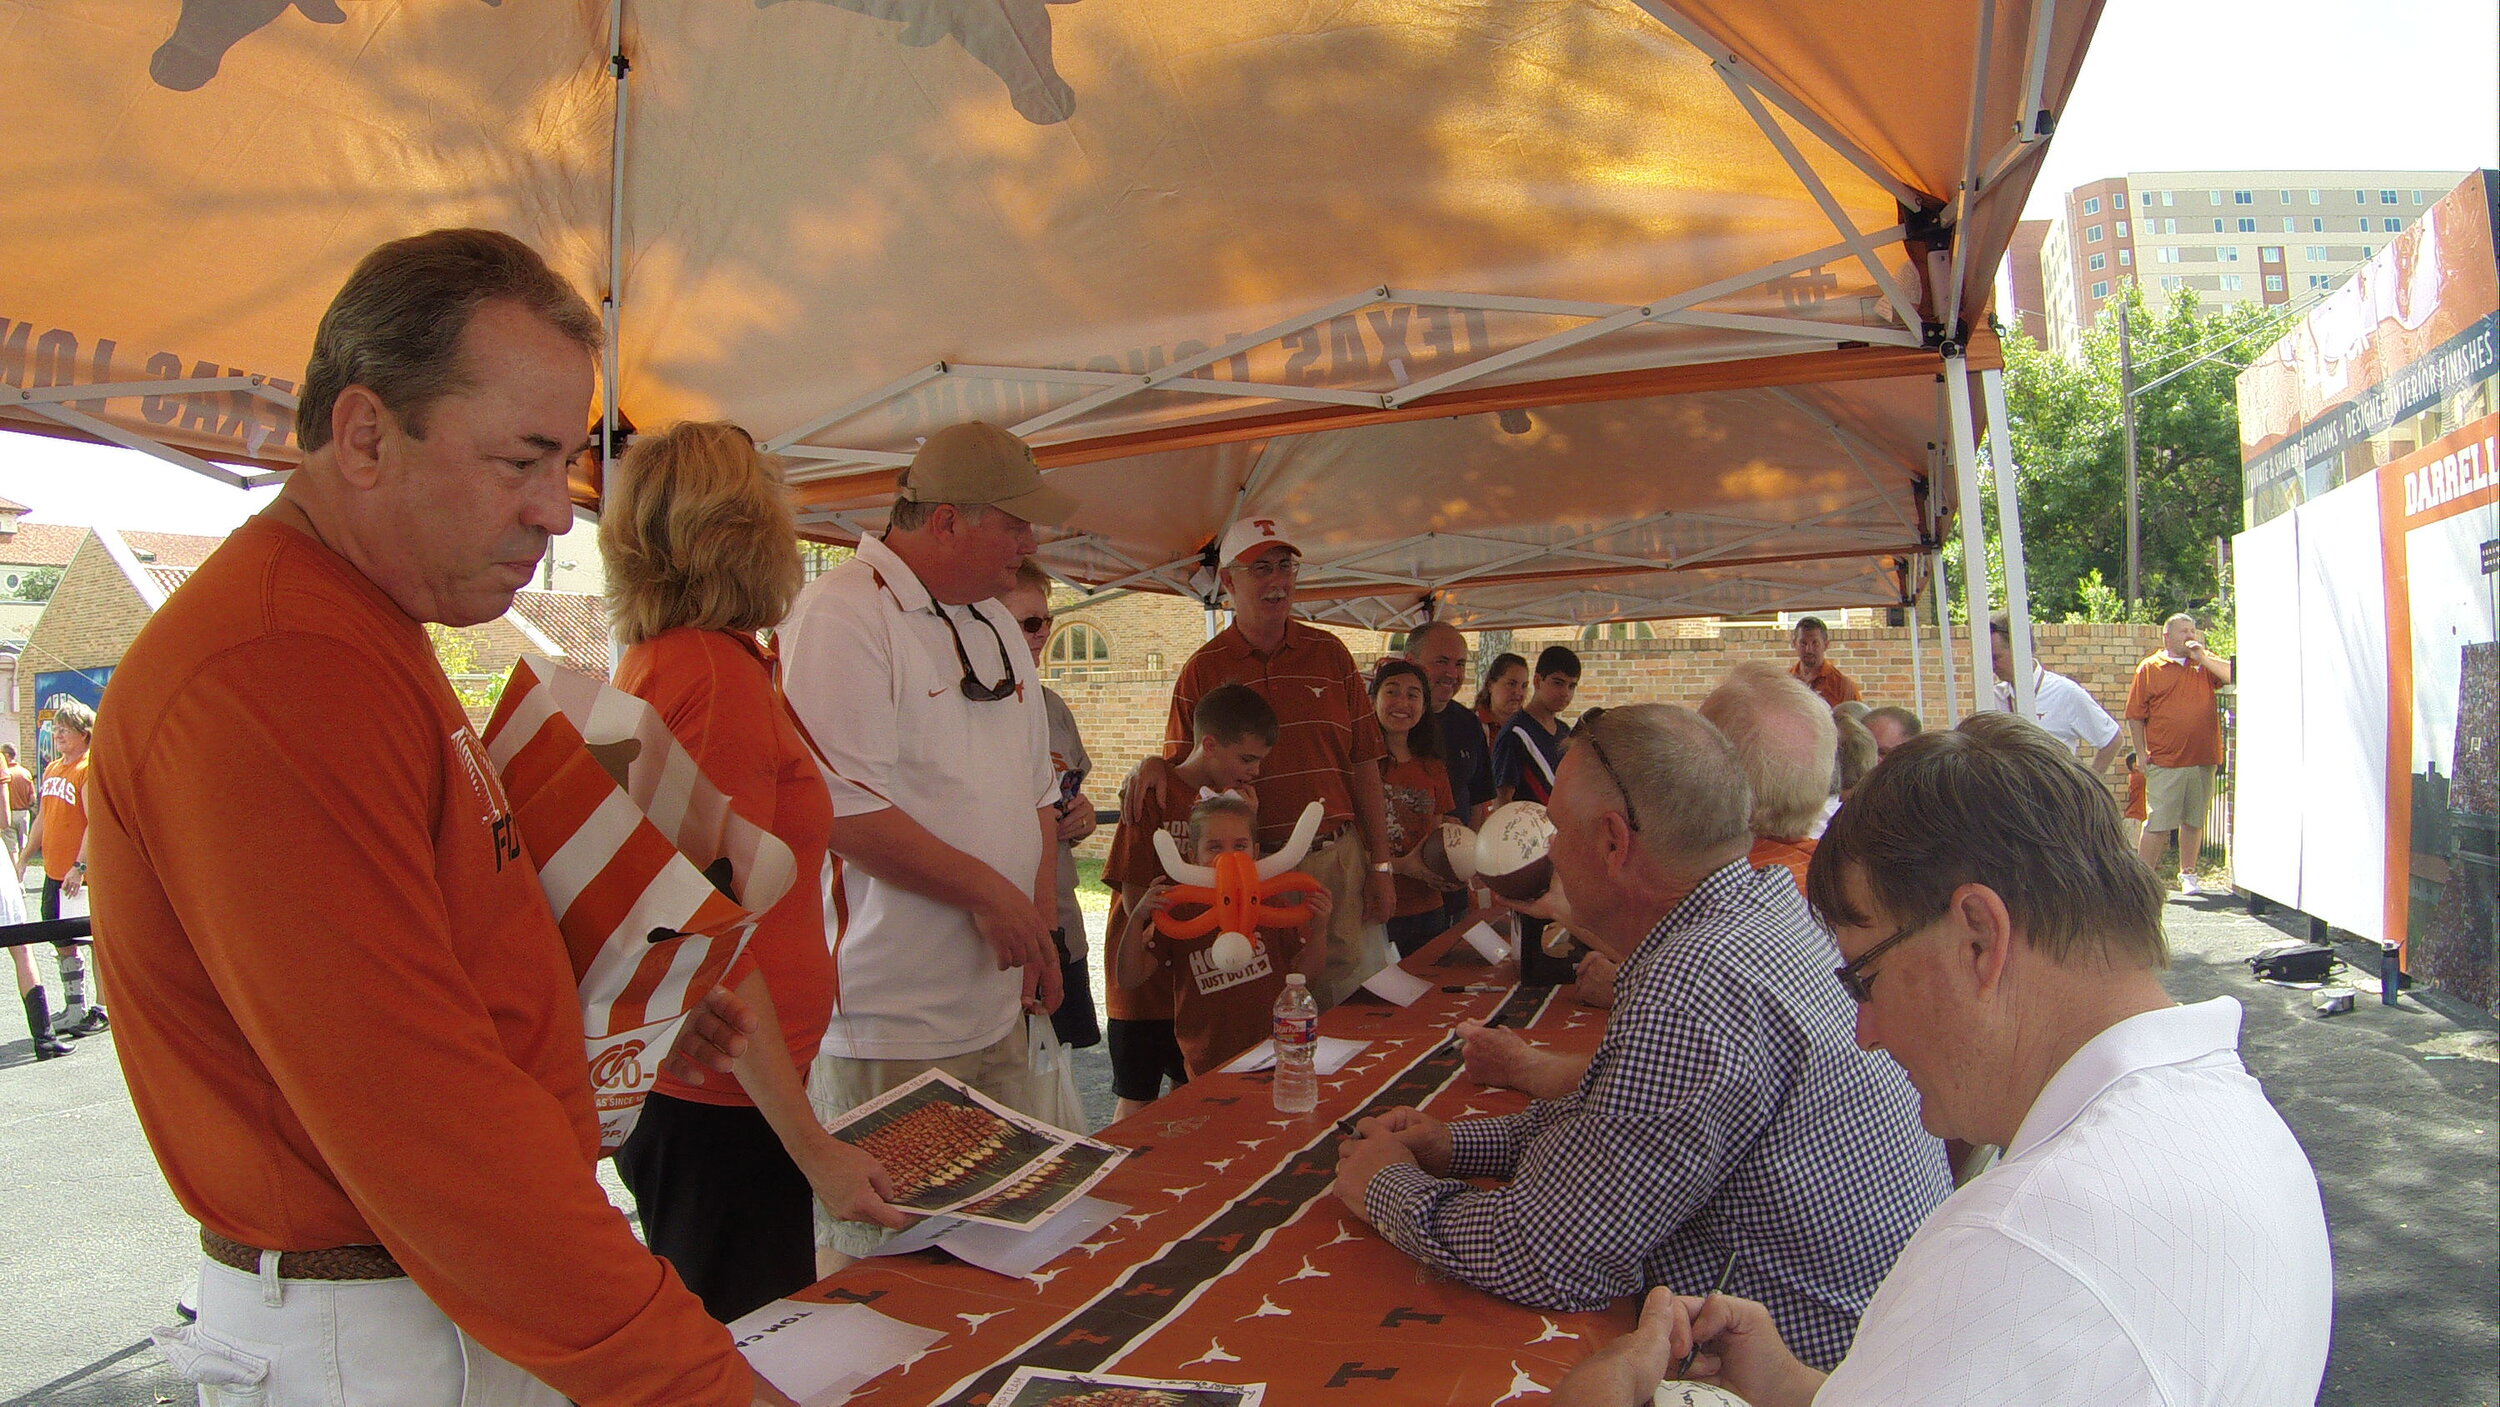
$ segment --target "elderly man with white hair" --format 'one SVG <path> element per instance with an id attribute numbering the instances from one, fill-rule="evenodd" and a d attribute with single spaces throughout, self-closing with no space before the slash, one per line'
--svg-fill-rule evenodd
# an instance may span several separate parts
<path id="1" fill-rule="evenodd" d="M 1706 720 L 1681 707 L 1647 704 L 1613 709 L 1574 735 L 1550 802 L 1556 916 L 1622 963 L 1617 1002 L 1597 1051 L 1575 1086 L 1514 1115 L 1444 1122 L 1407 1107 L 1364 1120 L 1342 1148 L 1336 1190 L 1351 1210 L 1424 1265 L 1486 1291 L 1541 1308 L 1584 1311 L 1655 1285 L 1707 1290 L 1732 1251 L 1742 1253 L 1744 1289 L 1761 1297 L 1784 1336 L 1814 1363 L 1833 1363 L 1846 1350 L 1865 1302 L 1917 1222 L 1951 1190 L 1941 1147 L 1919 1130 L 1908 1083 L 1851 1045 L 1851 1004 L 1828 977 L 1839 956 L 1787 873 L 1749 864 L 1751 794 L 1733 748 Z M 1518 1037 L 1462 1026 L 1472 1043 Z M 1469 1178 L 1507 1179 L 1488 1190 Z"/>

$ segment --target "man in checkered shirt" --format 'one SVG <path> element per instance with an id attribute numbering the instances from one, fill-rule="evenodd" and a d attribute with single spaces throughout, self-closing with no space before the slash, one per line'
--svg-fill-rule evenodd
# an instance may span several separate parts
<path id="1" fill-rule="evenodd" d="M 1582 1311 L 1661 1285 L 1696 1294 L 1709 1289 L 1732 1251 L 1738 1258 L 1732 1290 L 1766 1304 L 1786 1341 L 1808 1362 L 1827 1366 L 1843 1357 L 1868 1299 L 1921 1219 L 1952 1190 L 1941 1143 L 1920 1128 L 1916 1095 L 1896 1067 L 1855 1047 L 1851 1004 L 1829 977 L 1839 957 L 1785 869 L 1748 866 L 1750 792 L 1735 751 L 1709 722 L 1679 706 L 1611 708 L 1567 753 L 1552 799 L 1554 904 L 1567 892 L 1570 926 L 1622 963 L 1607 1033 L 1576 1087 L 1516 1115 L 1445 1123 L 1407 1108 L 1364 1121 L 1342 1150 L 1337 1190 L 1353 1210 L 1416 1259 L 1486 1291 L 1540 1308 Z M 1486 1191 L 1462 1178 L 1509 1179 Z"/>

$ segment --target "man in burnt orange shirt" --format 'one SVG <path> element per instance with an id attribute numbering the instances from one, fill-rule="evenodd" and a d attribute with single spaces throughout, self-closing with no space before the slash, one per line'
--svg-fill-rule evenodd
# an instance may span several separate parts
<path id="1" fill-rule="evenodd" d="M 2206 814 L 2211 804 L 2215 769 L 2223 759 L 2216 691 L 2233 680 L 2231 663 L 2205 648 L 2193 617 L 2181 613 L 2165 621 L 2164 647 L 2137 665 L 2124 713 L 2134 751 L 2144 766 L 2148 816 L 2138 842 L 2139 856 L 2157 872 L 2170 831 L 2178 833 L 2181 893 L 2192 896 L 2203 893 L 2197 873 Z"/>
<path id="2" fill-rule="evenodd" d="M 1235 620 L 1193 654 L 1175 681 L 1163 753 L 1142 763 L 1123 819 L 1142 824 L 1146 811 L 1160 809 L 1163 790 L 1173 785 L 1174 764 L 1192 749 L 1191 722 L 1200 698 L 1221 684 L 1243 683 L 1264 697 L 1279 718 L 1279 738 L 1265 760 L 1258 789 L 1260 847 L 1271 852 L 1287 839 L 1307 805 L 1316 800 L 1324 807 L 1318 840 L 1300 868 L 1329 887 L 1333 902 L 1325 979 L 1312 985 L 1323 1007 L 1342 1000 L 1392 959 L 1383 926 L 1395 906 L 1382 771 L 1387 752 L 1366 686 L 1346 646 L 1333 634 L 1295 618 L 1293 606 L 1301 556 L 1287 529 L 1274 518 L 1252 518 L 1236 523 L 1220 541 L 1219 571 Z"/>
<path id="3" fill-rule="evenodd" d="M 1817 694 L 1829 708 L 1862 699 L 1862 690 L 1857 682 L 1827 659 L 1830 640 L 1828 627 L 1819 617 L 1808 616 L 1800 620 L 1794 628 L 1792 641 L 1797 661 L 1789 673 Z"/>
<path id="4" fill-rule="evenodd" d="M 574 973 L 494 772 L 432 652 L 424 622 L 470 625 L 500 616 L 570 517 L 567 470 L 583 451 L 600 327 L 589 307 L 535 253 L 505 234 L 444 230 L 383 246 L 363 260 L 321 320 L 296 423 L 305 456 L 277 503 L 235 533 L 140 633 L 107 691 L 90 794 L 96 925 L 117 998 L 118 1049 L 141 1121 L 174 1194 L 203 1225 L 198 1323 L 160 1335 L 170 1361 L 201 1383 L 252 1384 L 276 1407 L 331 1401 L 668 1404 L 781 1403 L 667 1266 L 642 1248 L 593 1176 L 598 1144 Z M 253 824 L 231 824 L 235 796 L 252 797 Z"/>

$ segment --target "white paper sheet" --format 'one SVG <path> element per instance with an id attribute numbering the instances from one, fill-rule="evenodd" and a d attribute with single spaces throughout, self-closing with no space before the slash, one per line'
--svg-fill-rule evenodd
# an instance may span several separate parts
<path id="1" fill-rule="evenodd" d="M 1323 1035 L 1318 1038 L 1315 1053 L 1315 1068 L 1317 1073 L 1324 1076 L 1337 1073 L 1371 1042 L 1365 1041 L 1350 1041 Z M 1220 1069 L 1219 1073 L 1250 1073 L 1270 1069 L 1274 1063 L 1273 1043 L 1269 1042 L 1254 1047 Z"/>
<path id="2" fill-rule="evenodd" d="M 1128 1206 L 1090 1197 L 1079 1197 L 1034 1229 L 1023 1230 L 981 1223 L 964 1223 L 940 1238 L 939 1244 L 950 1253 L 974 1265 L 1005 1276 L 1022 1278 L 1035 1272 L 1130 1210 Z"/>
<path id="3" fill-rule="evenodd" d="M 942 1338 L 944 1332 L 891 1319 L 863 1305 L 826 1305 L 779 1299 L 731 1323 L 729 1331 L 755 1371 L 803 1407 L 831 1407 L 874 1378 L 901 1365 Z"/>
<path id="4" fill-rule="evenodd" d="M 1432 990 L 1433 984 L 1392 963 L 1375 973 L 1361 984 L 1363 990 L 1401 1007 L 1409 1006 L 1421 996 Z"/>
<path id="5" fill-rule="evenodd" d="M 1512 955 L 1510 943 L 1487 924 L 1480 921 L 1461 936 L 1469 945 L 1489 962 L 1498 964 L 1509 959 Z"/>

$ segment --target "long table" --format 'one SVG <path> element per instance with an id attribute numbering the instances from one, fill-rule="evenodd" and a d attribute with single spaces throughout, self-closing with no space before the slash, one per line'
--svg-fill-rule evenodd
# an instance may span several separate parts
<path id="1" fill-rule="evenodd" d="M 1268 1402 L 1286 1407 L 1307 1403 L 1489 1404 L 1531 1400 L 1548 1392 L 1581 1356 L 1632 1326 L 1636 1307 L 1628 1300 L 1596 1314 L 1548 1314 L 1491 1297 L 1422 1267 L 1357 1219 L 1332 1194 L 1339 1119 L 1410 1103 L 1447 1120 L 1516 1111 L 1526 1097 L 1469 1081 L 1446 1032 L 1461 1019 L 1495 1016 L 1551 1050 L 1593 1052 L 1605 1013 L 1579 1005 L 1567 990 L 1517 986 L 1504 967 L 1421 968 L 1437 987 L 1403 1010 L 1362 994 L 1322 1017 L 1322 1034 L 1371 1042 L 1338 1076 L 1322 1078 L 1317 1112 L 1293 1118 L 1274 1111 L 1268 1075 L 1215 1075 L 1196 1080 L 1098 1135 L 1134 1151 L 1092 1194 L 1132 1209 L 1098 1236 L 1020 1282 L 954 1260 L 937 1250 L 859 1261 L 798 1298 L 867 1305 L 892 1318 L 946 1331 L 946 1337 L 903 1368 L 881 1376 L 851 1400 L 880 1407 L 985 1403 L 1017 1365 L 1268 1385 Z"/>

